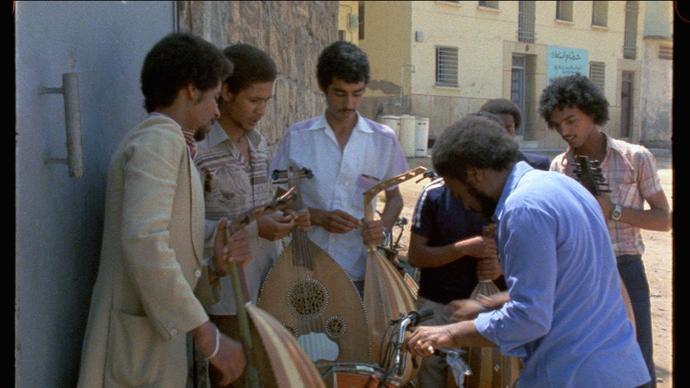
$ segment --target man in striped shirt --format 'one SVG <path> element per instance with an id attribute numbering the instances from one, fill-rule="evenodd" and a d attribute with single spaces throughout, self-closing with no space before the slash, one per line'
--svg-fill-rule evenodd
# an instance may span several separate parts
<path id="1" fill-rule="evenodd" d="M 194 160 L 204 181 L 206 216 L 206 249 L 212 249 L 214 227 L 223 216 L 231 220 L 251 209 L 271 201 L 272 191 L 269 175 L 269 152 L 265 137 L 254 128 L 265 113 L 266 107 L 273 94 L 273 84 L 277 74 L 274 61 L 260 49 L 247 44 L 237 44 L 224 49 L 224 55 L 234 64 L 234 71 L 223 84 L 219 101 L 220 117 L 205 140 L 198 144 L 199 153 Z M 306 209 L 298 215 L 280 212 L 262 216 L 246 227 L 252 260 L 243 267 L 250 299 L 256 303 L 261 283 L 282 250 L 281 239 L 287 236 L 296 224 L 308 229 L 309 215 Z M 223 277 L 221 298 L 218 303 L 207 308 L 211 320 L 216 323 L 220 330 L 237 339 L 239 333 L 232 285 L 229 277 Z M 219 386 L 217 373 L 210 369 L 212 386 Z"/>
<path id="2" fill-rule="evenodd" d="M 550 128 L 556 130 L 568 144 L 568 150 L 553 159 L 550 169 L 575 178 L 575 157 L 584 155 L 590 159 L 600 161 L 602 173 L 611 190 L 610 195 L 600 195 L 596 197 L 604 214 L 617 260 L 618 269 L 631 299 L 635 320 L 637 337 L 652 379 L 648 387 L 656 386 L 655 372 L 653 358 L 653 342 L 651 321 L 649 288 L 641 256 L 645 252 L 640 229 L 667 231 L 671 229 L 671 213 L 656 170 L 654 157 L 644 146 L 632 144 L 608 136 L 600 129 L 609 119 L 608 103 L 602 92 L 587 78 L 580 74 L 556 79 L 543 91 L 540 101 L 540 112 Z M 651 208 L 644 209 L 645 200 Z"/>

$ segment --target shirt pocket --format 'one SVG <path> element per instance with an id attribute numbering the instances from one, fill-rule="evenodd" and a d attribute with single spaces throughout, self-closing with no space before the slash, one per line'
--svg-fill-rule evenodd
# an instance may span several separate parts
<path id="1" fill-rule="evenodd" d="M 362 210 L 364 209 L 364 193 L 365 193 L 376 185 L 381 183 L 381 179 L 373 173 L 370 174 L 364 173 L 358 175 L 355 179 L 354 185 L 353 196 L 354 207 L 357 209 Z"/>
<path id="2" fill-rule="evenodd" d="M 251 193 L 251 188 L 248 176 L 241 166 L 229 165 L 209 172 L 210 176 L 210 183 L 204 184 L 208 190 L 206 193 L 206 211 L 212 213 L 217 213 L 222 216 L 231 216 L 233 212 L 246 207 L 246 203 Z"/>
<path id="3" fill-rule="evenodd" d="M 622 181 L 616 185 L 614 192 L 614 198 L 612 198 L 613 202 L 621 205 L 627 207 L 631 206 L 635 207 L 639 206 L 638 201 L 640 197 L 639 192 L 638 183 L 633 174 L 628 175 Z"/>
<path id="4" fill-rule="evenodd" d="M 147 316 L 137 316 L 118 311 L 112 311 L 109 335 L 108 355 L 110 362 L 110 370 L 115 381 L 126 386 L 140 386 L 154 384 L 158 378 L 164 343 L 155 331 Z"/>

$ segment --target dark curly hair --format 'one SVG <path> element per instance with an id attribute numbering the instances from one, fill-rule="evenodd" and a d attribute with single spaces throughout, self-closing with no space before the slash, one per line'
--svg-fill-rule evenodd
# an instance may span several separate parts
<path id="1" fill-rule="evenodd" d="M 229 46 L 223 50 L 224 55 L 231 61 L 234 66 L 233 73 L 225 81 L 229 89 L 233 94 L 237 94 L 243 89 L 255 83 L 264 82 L 274 82 L 277 76 L 277 72 L 275 62 L 263 51 L 251 45 L 242 43 Z"/>
<path id="2" fill-rule="evenodd" d="M 321 53 L 318 59 L 317 70 L 317 76 L 320 88 L 324 91 L 332 83 L 334 76 L 348 83 L 353 83 L 364 82 L 365 85 L 368 84 L 370 77 L 370 68 L 368 59 L 366 53 L 354 44 L 343 41 L 336 41 L 325 48 Z"/>
<path id="3" fill-rule="evenodd" d="M 501 98 L 496 99 L 491 99 L 481 106 L 480 111 L 486 111 L 490 113 L 497 114 L 506 114 L 512 116 L 515 124 L 515 128 L 519 128 L 521 121 L 521 114 L 519 108 L 511 101 L 507 99 Z"/>
<path id="4" fill-rule="evenodd" d="M 552 83 L 543 90 L 540 100 L 539 112 L 551 129 L 556 129 L 551 121 L 552 114 L 556 110 L 561 110 L 567 108 L 574 107 L 591 117 L 594 123 L 598 125 L 603 125 L 609 120 L 608 102 L 600 89 L 586 77 L 579 74 L 569 76 L 561 77 L 554 79 Z"/>
<path id="5" fill-rule="evenodd" d="M 159 107 L 167 107 L 173 103 L 179 90 L 191 83 L 202 91 L 210 90 L 232 73 L 232 65 L 218 48 L 199 37 L 189 33 L 172 33 L 160 40 L 147 54 L 141 72 L 141 89 L 145 99 L 145 107 L 148 113 Z"/>
<path id="6" fill-rule="evenodd" d="M 505 127 L 505 123 L 503 119 L 501 117 L 494 113 L 488 111 L 482 110 L 479 111 L 474 113 L 471 113 L 464 117 L 485 117 L 490 119 L 494 121 L 503 127 Z"/>
<path id="7" fill-rule="evenodd" d="M 435 170 L 439 175 L 453 177 L 462 182 L 466 182 L 468 167 L 499 171 L 510 168 L 519 158 L 518 144 L 508 135 L 502 125 L 498 122 L 488 117 L 483 117 L 479 114 L 470 114 L 446 128 L 435 142 L 432 152 L 432 162 Z"/>

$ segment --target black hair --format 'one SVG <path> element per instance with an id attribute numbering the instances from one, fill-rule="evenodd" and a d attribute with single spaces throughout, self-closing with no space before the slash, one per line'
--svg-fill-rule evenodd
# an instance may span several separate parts
<path id="1" fill-rule="evenodd" d="M 603 125 L 609 120 L 608 102 L 600 89 L 586 77 L 579 74 L 569 76 L 561 77 L 554 79 L 552 83 L 543 90 L 540 100 L 539 112 L 551 129 L 556 129 L 552 126 L 551 117 L 554 111 L 572 107 L 576 108 L 592 118 L 593 122 L 598 125 Z"/>
<path id="2" fill-rule="evenodd" d="M 191 83 L 202 91 L 210 90 L 232 73 L 232 65 L 217 47 L 197 36 L 189 33 L 173 33 L 166 36 L 153 46 L 145 58 L 141 73 L 141 89 L 145 99 L 145 107 L 147 112 L 151 112 L 157 108 L 170 106 L 174 101 L 179 90 Z"/>
<path id="3" fill-rule="evenodd" d="M 320 88 L 325 91 L 335 78 L 341 79 L 348 83 L 353 83 L 364 82 L 365 85 L 368 84 L 370 76 L 370 68 L 367 56 L 360 48 L 351 43 L 343 41 L 336 41 L 325 48 L 321 53 L 318 59 L 317 70 L 317 76 Z"/>
<path id="4" fill-rule="evenodd" d="M 251 45 L 242 43 L 229 46 L 223 50 L 224 55 L 232 62 L 234 66 L 233 73 L 225 81 L 229 89 L 233 94 L 237 94 L 243 89 L 255 83 L 264 82 L 274 82 L 277 76 L 277 72 L 275 62 L 263 51 Z"/>
<path id="5" fill-rule="evenodd" d="M 480 109 L 480 111 L 486 111 L 495 114 L 506 114 L 512 116 L 515 124 L 515 128 L 519 128 L 521 121 L 521 114 L 519 109 L 516 104 L 511 101 L 507 99 L 501 98 L 496 99 L 492 99 L 486 102 Z"/>
<path id="6" fill-rule="evenodd" d="M 474 113 L 471 113 L 464 117 L 484 117 L 492 120 L 503 127 L 505 127 L 505 123 L 503 119 L 501 117 L 494 113 L 488 111 L 482 110 L 479 111 Z"/>
<path id="7" fill-rule="evenodd" d="M 494 120 L 477 114 L 470 114 L 446 128 L 435 142 L 432 152 L 432 162 L 435 170 L 439 175 L 452 177 L 466 183 L 467 171 L 469 167 L 499 171 L 510 168 L 517 161 L 519 156 L 518 145 L 506 132 L 503 126 Z"/>

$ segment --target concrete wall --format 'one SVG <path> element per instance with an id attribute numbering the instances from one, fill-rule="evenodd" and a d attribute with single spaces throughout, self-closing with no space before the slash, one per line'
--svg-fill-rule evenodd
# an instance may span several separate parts
<path id="1" fill-rule="evenodd" d="M 359 15 L 359 5 L 360 1 L 339 1 L 338 22 L 337 30 L 341 30 L 344 31 L 344 35 L 343 40 L 350 42 L 356 45 L 359 45 L 359 23 L 358 25 Z M 358 22 L 351 24 L 350 22 L 354 20 Z"/>
<path id="2" fill-rule="evenodd" d="M 645 38 L 644 43 L 645 66 L 643 69 L 641 79 L 641 88 L 645 91 L 641 97 L 641 132 L 640 143 L 652 148 L 670 148 L 672 137 L 672 110 L 673 88 L 673 60 L 659 59 L 659 46 L 664 45 L 673 47 L 673 40 L 658 38 Z"/>
<path id="3" fill-rule="evenodd" d="M 608 25 L 604 27 L 592 26 L 592 2 L 573 2 L 573 22 L 556 21 L 556 1 L 537 2 L 535 18 L 535 43 L 527 44 L 517 41 L 519 2 L 499 1 L 499 9 L 481 8 L 475 0 L 456 3 L 441 1 L 414 1 L 409 2 L 377 2 L 375 6 L 367 4 L 367 26 L 373 25 L 367 32 L 361 46 L 369 48 L 370 56 L 376 58 L 372 63 L 372 72 L 382 84 L 399 85 L 400 73 L 394 72 L 408 60 L 414 67 L 409 88 L 403 89 L 403 104 L 393 104 L 400 89 L 387 91 L 371 90 L 365 107 L 370 114 L 392 114 L 409 113 L 430 118 L 430 137 L 434 138 L 449 124 L 466 114 L 475 111 L 488 99 L 499 97 L 510 98 L 512 54 L 526 54 L 528 61 L 528 72 L 534 75 L 526 86 L 528 111 L 523 113 L 526 126 L 523 146 L 545 148 L 564 148 L 565 144 L 557 134 L 547 128 L 537 111 L 540 94 L 547 85 L 547 47 L 551 45 L 587 50 L 589 61 L 605 62 L 605 95 L 610 104 L 610 120 L 605 130 L 613 136 L 620 136 L 621 94 L 622 71 L 635 71 L 633 107 L 634 116 L 631 140 L 638 141 L 643 137 L 641 127 L 642 65 L 644 49 L 643 35 L 647 2 L 639 2 L 637 45 L 637 58 L 633 60 L 623 59 L 623 45 L 625 26 L 625 2 L 608 2 Z M 436 70 L 435 47 L 441 45 L 459 47 L 459 84 L 457 88 L 434 86 Z M 423 41 L 417 42 L 414 35 L 418 31 L 424 34 Z M 402 35 L 397 35 L 401 25 L 406 25 Z M 404 49 L 403 44 L 409 44 L 410 51 Z M 407 29 L 408 12 L 411 25 Z M 398 41 L 391 36 L 403 36 Z M 398 23 L 391 23 L 389 19 L 395 19 Z"/>
<path id="4" fill-rule="evenodd" d="M 316 76 L 316 66 L 319 54 L 327 45 L 337 40 L 337 28 L 338 2 L 321 1 L 315 2 L 297 1 L 247 2 L 179 1 L 178 6 L 180 30 L 193 32 L 202 35 L 220 47 L 239 42 L 252 44 L 267 52 L 275 61 L 279 72 L 274 89 L 274 97 L 257 128 L 266 136 L 273 150 L 277 146 L 285 129 L 294 123 L 322 113 L 325 109 L 325 100 L 318 87 Z"/>
<path id="5" fill-rule="evenodd" d="M 645 91 L 641 96 L 641 133 L 640 142 L 648 147 L 659 148 L 670 148 L 672 135 L 673 64 L 672 60 L 659 58 L 660 45 L 673 48 L 673 5 L 671 1 L 661 1 L 657 2 L 648 2 L 645 14 L 643 49 L 644 65 L 641 77 L 641 88 Z"/>
<path id="6" fill-rule="evenodd" d="M 400 99 L 401 87 L 404 95 L 409 95 L 411 75 L 411 41 L 412 37 L 411 26 L 411 12 L 410 1 L 366 1 L 365 6 L 365 28 L 364 39 L 360 39 L 360 46 L 367 54 L 370 62 L 371 72 L 371 78 L 360 111 L 367 117 L 374 118 L 379 114 L 398 114 L 409 111 L 409 99 Z"/>

